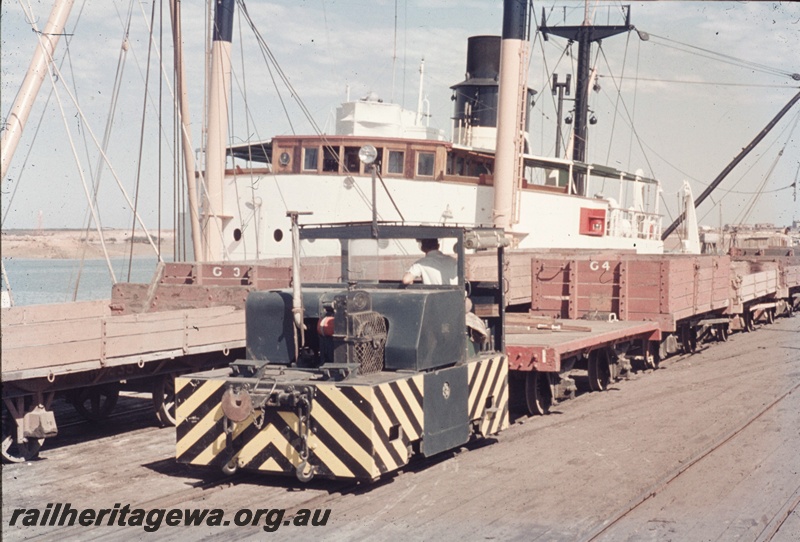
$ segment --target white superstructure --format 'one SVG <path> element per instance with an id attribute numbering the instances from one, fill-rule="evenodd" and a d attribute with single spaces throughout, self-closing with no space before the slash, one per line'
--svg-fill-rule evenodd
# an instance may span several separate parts
<path id="1" fill-rule="evenodd" d="M 211 259 L 238 260 L 284 257 L 290 254 L 288 210 L 314 213 L 306 222 L 327 223 L 360 221 L 372 219 L 373 180 L 370 169 L 358 159 L 360 147 L 370 145 L 376 149 L 375 203 L 379 220 L 472 225 L 500 224 L 513 238 L 514 247 L 533 249 L 611 249 L 650 253 L 663 252 L 658 201 L 661 185 L 655 180 L 601 166 L 528 155 L 524 119 L 534 93 L 524 84 L 525 77 L 512 78 L 512 105 L 516 103 L 520 121 L 506 122 L 514 133 L 503 139 L 496 114 L 503 95 L 500 91 L 500 36 L 476 36 L 469 40 L 466 80 L 454 86 L 453 142 L 446 141 L 443 132 L 426 125 L 421 91 L 417 111 L 406 110 L 397 104 L 385 103 L 373 94 L 356 101 L 346 101 L 336 111 L 335 134 L 277 136 L 268 142 L 245 144 L 228 150 L 236 158 L 225 172 L 221 212 L 222 250 Z M 524 47 L 510 48 L 502 41 L 509 58 L 502 67 L 507 72 L 527 64 Z M 509 154 L 514 167 L 508 168 Z"/>

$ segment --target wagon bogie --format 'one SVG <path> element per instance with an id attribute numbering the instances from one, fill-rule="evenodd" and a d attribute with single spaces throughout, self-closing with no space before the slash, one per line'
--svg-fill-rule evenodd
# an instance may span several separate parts
<path id="1" fill-rule="evenodd" d="M 12 462 L 24 462 L 36 458 L 43 443 L 46 438 L 54 437 L 57 433 L 55 418 L 52 412 L 48 410 L 54 394 L 37 393 L 32 395 L 20 395 L 10 398 L 4 398 L 2 413 L 2 456 L 5 461 Z"/>

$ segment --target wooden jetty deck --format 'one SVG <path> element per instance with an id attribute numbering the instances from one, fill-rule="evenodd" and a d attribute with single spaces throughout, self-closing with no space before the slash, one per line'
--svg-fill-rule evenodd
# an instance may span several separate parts
<path id="1" fill-rule="evenodd" d="M 231 477 L 178 464 L 174 461 L 175 428 L 157 428 L 149 416 L 121 413 L 110 424 L 71 426 L 42 451 L 40 460 L 6 466 L 2 471 L 3 540 L 113 539 L 146 537 L 142 526 L 29 526 L 8 524 L 16 508 L 44 510 L 48 503 L 70 503 L 73 509 L 100 509 L 129 504 L 132 509 L 221 509 L 230 523 L 226 526 L 169 526 L 163 520 L 155 536 L 162 540 L 264 538 L 264 517 L 256 525 L 236 526 L 232 518 L 241 509 L 286 509 L 284 519 L 292 520 L 298 509 L 331 509 L 330 519 L 324 527 L 281 525 L 275 534 L 286 540 L 420 539 L 553 540 L 688 540 L 797 540 L 800 535 L 800 434 L 797 430 L 797 413 L 800 409 L 800 318 L 783 318 L 752 333 L 736 333 L 727 342 L 664 361 L 659 369 L 617 383 L 606 393 L 587 393 L 557 406 L 549 416 L 519 419 L 493 443 L 437 456 L 364 488 L 325 480 L 302 485 L 295 479 L 248 474 Z"/>

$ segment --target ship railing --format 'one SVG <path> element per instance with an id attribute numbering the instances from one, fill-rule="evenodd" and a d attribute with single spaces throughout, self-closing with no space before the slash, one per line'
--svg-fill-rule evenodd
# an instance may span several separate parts
<path id="1" fill-rule="evenodd" d="M 660 240 L 662 231 L 661 216 L 657 214 L 640 211 L 634 209 L 612 208 L 609 211 L 607 230 L 607 236 L 611 237 L 634 238 L 649 240 Z"/>

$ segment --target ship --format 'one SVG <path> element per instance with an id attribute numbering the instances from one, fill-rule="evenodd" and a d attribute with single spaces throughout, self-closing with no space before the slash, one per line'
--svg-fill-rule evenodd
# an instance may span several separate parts
<path id="1" fill-rule="evenodd" d="M 442 130 L 428 126 L 423 91 L 424 62 L 420 67 L 420 89 L 416 111 L 382 100 L 375 92 L 343 103 L 336 108 L 333 134 L 279 135 L 269 140 L 227 147 L 226 155 L 231 158 L 221 180 L 205 179 L 216 188 L 207 192 L 218 197 L 206 200 L 207 217 L 204 235 L 210 238 L 208 258 L 234 261 L 288 257 L 286 209 L 313 211 L 313 221 L 323 223 L 370 219 L 375 206 L 379 219 L 413 223 L 491 225 L 504 228 L 512 236 L 514 249 L 625 250 L 649 255 L 664 252 L 659 201 L 661 182 L 638 171 L 630 172 L 585 161 L 587 128 L 593 119 L 588 115 L 587 89 L 591 76 L 587 60 L 578 61 L 582 72 L 577 80 L 574 131 L 565 156 L 548 157 L 532 154 L 528 126 L 535 93 L 528 85 L 529 10 L 524 2 L 506 2 L 503 36 L 472 36 L 467 43 L 465 79 L 451 86 L 453 105 L 453 139 L 447 140 Z M 628 11 L 622 24 L 594 28 L 581 50 L 581 59 L 589 56 L 593 40 L 633 30 Z M 575 31 L 574 27 L 540 27 L 541 31 L 557 35 Z M 374 149 L 374 159 L 368 164 L 358 158 L 360 149 Z M 225 118 L 214 125 L 225 126 Z"/>

